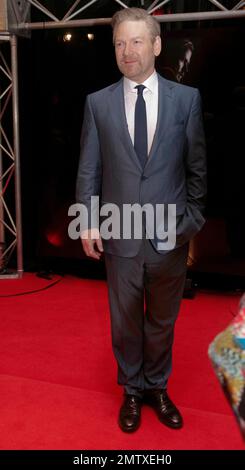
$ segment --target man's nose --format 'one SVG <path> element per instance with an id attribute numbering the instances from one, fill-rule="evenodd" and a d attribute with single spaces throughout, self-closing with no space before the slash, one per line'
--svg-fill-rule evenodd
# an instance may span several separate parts
<path id="1" fill-rule="evenodd" d="M 123 53 L 125 57 L 126 56 L 130 55 L 131 51 L 131 47 L 129 43 L 126 43 L 124 47 Z"/>

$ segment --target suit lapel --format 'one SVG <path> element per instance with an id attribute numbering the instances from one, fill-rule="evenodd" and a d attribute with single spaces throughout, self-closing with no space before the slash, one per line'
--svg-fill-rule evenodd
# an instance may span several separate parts
<path id="1" fill-rule="evenodd" d="M 172 88 L 170 84 L 158 74 L 158 87 L 159 85 L 158 94 L 158 115 L 156 129 L 153 140 L 151 148 L 145 168 L 151 163 L 153 156 L 156 152 L 158 146 L 162 137 L 162 136 L 166 135 L 167 129 L 169 125 L 172 108 Z"/>
<path id="2" fill-rule="evenodd" d="M 111 90 L 109 98 L 109 108 L 111 117 L 115 126 L 116 127 L 121 140 L 128 153 L 140 170 L 142 170 L 139 160 L 133 146 L 131 138 L 129 132 L 126 118 L 124 97 L 123 84 L 123 78 L 119 81 L 115 85 Z"/>

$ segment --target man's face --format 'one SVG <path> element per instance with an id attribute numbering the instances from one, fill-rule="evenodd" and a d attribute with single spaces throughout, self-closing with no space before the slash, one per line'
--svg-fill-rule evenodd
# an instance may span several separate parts
<path id="1" fill-rule="evenodd" d="M 119 69 L 124 76 L 138 83 L 142 83 L 153 73 L 155 65 L 155 57 L 159 55 L 161 50 L 161 39 L 158 35 L 153 42 L 148 28 L 144 21 L 124 21 L 116 27 L 114 36 L 116 60 Z"/>
<path id="2" fill-rule="evenodd" d="M 183 79 L 184 75 L 188 72 L 191 59 L 192 55 L 192 50 L 190 49 L 188 49 L 185 53 L 184 57 L 178 61 L 178 68 L 177 72 L 176 77 L 179 82 Z"/>

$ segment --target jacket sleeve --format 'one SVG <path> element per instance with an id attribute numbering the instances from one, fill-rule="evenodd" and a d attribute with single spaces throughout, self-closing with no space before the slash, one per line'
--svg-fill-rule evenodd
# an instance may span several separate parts
<path id="1" fill-rule="evenodd" d="M 99 204 L 99 199 L 101 187 L 101 179 L 102 173 L 101 156 L 98 132 L 92 107 L 91 95 L 88 95 L 85 104 L 84 117 L 81 135 L 80 154 L 76 186 L 76 199 L 77 203 L 83 204 L 86 208 L 88 212 L 89 228 L 97 227 Z"/>
<path id="2" fill-rule="evenodd" d="M 192 101 L 192 104 L 186 128 L 187 141 L 186 164 L 187 197 L 187 203 L 203 213 L 205 207 L 206 195 L 206 148 L 202 116 L 201 99 L 199 91 L 195 89 L 195 94 Z"/>
<path id="3" fill-rule="evenodd" d="M 176 232 L 178 245 L 184 244 L 194 237 L 204 224 L 205 220 L 203 213 L 205 207 L 206 191 L 206 151 L 205 140 L 202 117 L 201 102 L 200 95 L 198 90 L 194 90 L 190 111 L 187 119 L 186 130 L 185 165 L 187 199 L 185 213 L 180 218 L 177 224 Z"/>
<path id="4" fill-rule="evenodd" d="M 202 226 L 204 222 L 203 213 L 205 207 L 206 195 L 206 149 L 202 115 L 201 100 L 199 91 L 195 90 L 187 123 L 186 130 L 186 158 L 185 162 L 186 168 L 187 208 L 188 212 L 194 219 L 197 225 Z"/>

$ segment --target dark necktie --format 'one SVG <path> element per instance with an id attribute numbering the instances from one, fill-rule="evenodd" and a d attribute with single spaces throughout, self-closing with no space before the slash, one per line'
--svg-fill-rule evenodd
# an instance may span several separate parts
<path id="1" fill-rule="evenodd" d="M 147 160 L 148 153 L 147 134 L 147 123 L 146 106 L 145 101 L 143 97 L 143 91 L 145 87 L 144 85 L 139 85 L 135 87 L 138 93 L 135 108 L 135 117 L 134 140 L 134 147 L 137 155 L 143 169 L 145 165 Z"/>

